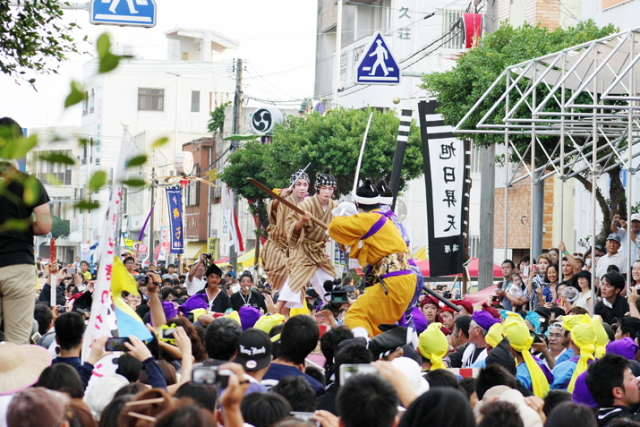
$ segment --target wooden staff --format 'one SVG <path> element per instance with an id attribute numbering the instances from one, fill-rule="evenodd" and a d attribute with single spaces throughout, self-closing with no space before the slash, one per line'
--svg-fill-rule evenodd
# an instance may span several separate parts
<path id="1" fill-rule="evenodd" d="M 307 213 L 301 209 L 297 206 L 291 203 L 284 198 L 280 196 L 265 186 L 257 181 L 251 178 L 246 178 L 250 183 L 266 193 L 286 206 L 298 213 L 304 215 Z M 326 230 L 328 229 L 327 225 L 318 219 L 311 215 L 311 220 L 319 226 Z"/>

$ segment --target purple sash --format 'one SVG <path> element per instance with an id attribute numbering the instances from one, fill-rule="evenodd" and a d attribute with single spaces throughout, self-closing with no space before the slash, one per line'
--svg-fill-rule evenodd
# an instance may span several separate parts
<path id="1" fill-rule="evenodd" d="M 412 271 L 410 270 L 397 270 L 399 271 L 392 272 L 385 274 L 380 278 L 384 279 L 390 277 L 412 274 Z"/>
<path id="2" fill-rule="evenodd" d="M 379 213 L 382 215 L 379 220 L 378 219 L 371 228 L 360 240 L 364 240 L 370 237 L 379 231 L 387 221 L 387 216 L 384 214 L 377 211 L 373 213 Z"/>

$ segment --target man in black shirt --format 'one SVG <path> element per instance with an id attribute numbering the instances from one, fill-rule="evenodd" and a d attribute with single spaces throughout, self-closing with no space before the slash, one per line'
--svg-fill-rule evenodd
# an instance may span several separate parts
<path id="1" fill-rule="evenodd" d="M 52 223 L 47 192 L 41 182 L 34 177 L 18 170 L 13 163 L 15 159 L 0 159 L 0 233 L 0 319 L 3 323 L 6 340 L 19 344 L 29 344 L 36 295 L 35 288 L 37 278 L 34 254 L 34 235 L 46 235 L 51 231 Z M 0 147 L 10 144 L 21 144 L 22 131 L 20 126 L 12 119 L 5 117 L 0 120 Z"/>
<path id="2" fill-rule="evenodd" d="M 596 304 L 594 310 L 595 314 L 600 315 L 603 321 L 611 325 L 617 322 L 621 318 L 629 315 L 630 309 L 626 298 L 619 294 L 625 289 L 625 281 L 623 276 L 616 272 L 612 271 L 602 276 L 600 284 L 601 288 L 602 300 Z"/>
<path id="3" fill-rule="evenodd" d="M 240 278 L 240 283 L 241 289 L 230 297 L 231 306 L 235 311 L 239 311 L 242 306 L 250 306 L 263 311 L 263 315 L 267 313 L 265 298 L 256 290 L 252 289 L 253 281 L 251 274 L 247 271 L 245 271 Z"/>
<path id="4" fill-rule="evenodd" d="M 223 313 L 229 308 L 231 307 L 229 296 L 225 292 L 221 291 L 219 286 L 221 281 L 222 273 L 221 269 L 216 265 L 213 262 L 206 271 L 205 275 L 207 283 L 204 288 L 196 294 L 205 294 L 206 300 L 208 307 L 208 311 Z"/>
<path id="5" fill-rule="evenodd" d="M 640 417 L 634 409 L 640 401 L 640 395 L 638 389 L 638 380 L 633 374 L 630 368 L 630 362 L 621 356 L 614 354 L 607 354 L 600 359 L 591 364 L 588 370 L 586 382 L 588 390 L 599 407 L 597 414 L 599 427 L 606 427 L 614 420 L 620 418 L 627 418 L 630 424 L 635 424 L 631 421 L 638 421 Z"/>

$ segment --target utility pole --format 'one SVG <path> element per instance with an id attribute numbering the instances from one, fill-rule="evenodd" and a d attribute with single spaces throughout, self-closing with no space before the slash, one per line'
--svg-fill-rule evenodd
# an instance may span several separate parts
<path id="1" fill-rule="evenodd" d="M 154 258 L 154 216 L 152 210 L 149 222 L 150 220 L 149 229 L 150 233 L 148 253 L 149 253 L 149 265 L 153 264 Z M 151 193 L 151 200 L 150 204 L 153 210 L 155 198 L 155 185 L 156 187 L 155 178 L 155 167 L 152 167 L 151 176 L 151 183 L 150 187 Z"/>
<path id="2" fill-rule="evenodd" d="M 338 92 L 340 84 L 340 72 L 341 50 L 342 15 L 343 0 L 337 0 L 336 5 L 337 11 L 336 34 L 336 41 L 335 54 L 334 65 L 333 88 L 333 98 L 332 109 L 336 109 L 339 103 L 339 94 Z"/>
<path id="3" fill-rule="evenodd" d="M 237 59 L 236 68 L 236 87 L 234 99 L 233 118 L 233 128 L 232 133 L 237 135 L 241 132 L 242 108 L 242 86 L 243 64 L 243 59 Z M 239 245 L 237 241 L 234 245 L 229 248 L 230 252 L 229 261 L 235 271 L 237 267 L 237 249 Z M 233 212 L 237 211 L 236 200 L 235 202 L 235 197 L 230 201 L 233 205 Z M 236 147 L 236 141 L 231 141 L 231 147 L 230 151 L 233 152 Z M 235 227 L 234 218 L 230 218 L 230 227 Z"/>
<path id="4" fill-rule="evenodd" d="M 495 196 L 495 146 L 493 144 L 480 150 L 481 179 L 480 228 L 480 237 L 478 247 L 479 266 L 478 281 L 478 289 L 480 290 L 493 285 L 494 224 Z M 495 13 L 496 2 L 487 2 L 487 10 L 485 16 L 485 34 L 489 34 L 495 30 L 497 17 Z"/>

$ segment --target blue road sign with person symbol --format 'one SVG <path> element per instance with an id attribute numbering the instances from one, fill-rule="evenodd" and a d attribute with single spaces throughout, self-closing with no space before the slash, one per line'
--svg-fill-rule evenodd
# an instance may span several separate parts
<path id="1" fill-rule="evenodd" d="M 355 84 L 372 84 L 395 85 L 400 84 L 401 76 L 401 70 L 390 51 L 381 33 L 376 32 L 370 45 L 363 53 L 358 63 Z"/>
<path id="2" fill-rule="evenodd" d="M 156 23 L 156 5 L 155 0 L 92 0 L 90 18 L 91 24 L 96 24 L 126 26 L 155 27 Z"/>

